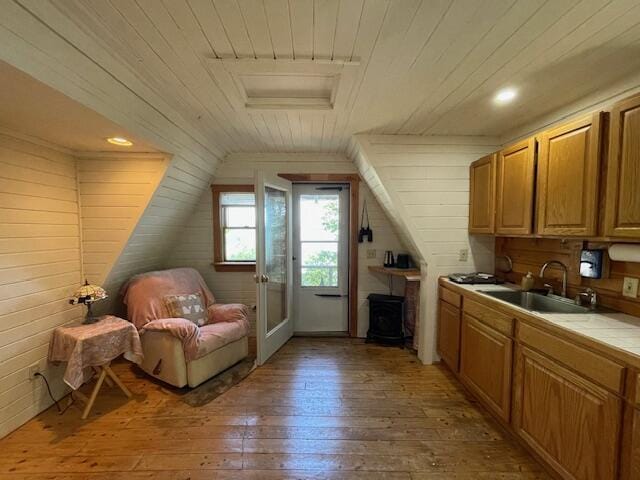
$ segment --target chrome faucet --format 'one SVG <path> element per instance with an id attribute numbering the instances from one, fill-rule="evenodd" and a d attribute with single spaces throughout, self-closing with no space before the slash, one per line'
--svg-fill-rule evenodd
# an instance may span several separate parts
<path id="1" fill-rule="evenodd" d="M 568 271 L 566 266 L 562 262 L 555 260 L 550 260 L 543 264 L 539 273 L 540 278 L 544 280 L 544 275 L 546 270 L 549 265 L 555 264 L 563 268 L 562 286 L 562 290 L 561 295 L 566 298 L 567 292 L 567 281 Z M 544 286 L 549 288 L 550 293 L 553 293 L 553 289 L 550 285 L 546 284 Z"/>
<path id="2" fill-rule="evenodd" d="M 582 305 L 582 300 L 586 298 L 589 302 L 589 308 L 593 310 L 597 308 L 597 294 L 594 290 L 590 288 L 586 288 L 585 291 L 578 293 L 575 298 L 575 303 L 578 305 Z"/>

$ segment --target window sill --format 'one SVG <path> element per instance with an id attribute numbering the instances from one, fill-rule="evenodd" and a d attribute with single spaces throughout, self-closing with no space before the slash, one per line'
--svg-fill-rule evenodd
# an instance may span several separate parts
<path id="1" fill-rule="evenodd" d="M 211 265 L 213 265 L 216 271 L 223 272 L 255 272 L 256 268 L 255 263 L 243 262 L 215 262 Z"/>

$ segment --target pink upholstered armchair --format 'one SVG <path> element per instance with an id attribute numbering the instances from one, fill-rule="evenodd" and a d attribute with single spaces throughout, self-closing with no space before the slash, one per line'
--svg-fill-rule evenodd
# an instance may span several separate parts
<path id="1" fill-rule="evenodd" d="M 143 371 L 176 387 L 190 386 L 194 387 L 236 363 L 247 356 L 249 327 L 247 307 L 241 304 L 216 304 L 213 295 L 198 272 L 191 268 L 179 268 L 136 275 L 127 282 L 122 292 L 129 319 L 140 331 L 144 354 Z M 192 321 L 169 314 L 166 302 L 167 296 L 199 294 L 206 310 L 206 323 L 200 327 Z"/>

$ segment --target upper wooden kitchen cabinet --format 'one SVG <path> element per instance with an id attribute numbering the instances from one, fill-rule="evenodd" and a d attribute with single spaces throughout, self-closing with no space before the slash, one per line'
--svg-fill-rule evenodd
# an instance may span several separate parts
<path id="1" fill-rule="evenodd" d="M 480 159 L 471 164 L 470 169 L 470 193 L 469 216 L 469 233 L 482 234 L 491 234 L 495 232 L 495 205 L 496 183 L 496 159 L 497 155 L 494 153 Z"/>
<path id="2" fill-rule="evenodd" d="M 535 159 L 535 138 L 531 138 L 509 146 L 498 153 L 496 174 L 497 178 L 497 185 L 495 230 L 497 234 L 507 235 L 514 234 L 532 234 L 533 205 L 534 197 Z"/>
<path id="3" fill-rule="evenodd" d="M 538 138 L 537 191 L 537 233 L 542 235 L 593 236 L 597 234 L 599 173 L 600 169 L 602 113 L 597 113 L 544 132 Z"/>
<path id="4" fill-rule="evenodd" d="M 612 108 L 611 115 L 609 152 L 608 159 L 605 222 L 605 235 L 613 237 L 621 237 L 640 238 L 640 96 L 636 96 L 618 103 Z"/>

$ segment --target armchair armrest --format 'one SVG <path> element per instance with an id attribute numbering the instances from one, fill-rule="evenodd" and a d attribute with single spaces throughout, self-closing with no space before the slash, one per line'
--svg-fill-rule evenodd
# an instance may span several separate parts
<path id="1" fill-rule="evenodd" d="M 141 329 L 142 335 L 146 331 L 165 332 L 181 340 L 185 354 L 187 360 L 193 359 L 197 352 L 198 342 L 200 335 L 199 327 L 194 323 L 183 318 L 169 318 L 153 320 L 147 323 Z"/>
<path id="2" fill-rule="evenodd" d="M 248 309 L 246 305 L 242 304 L 213 304 L 208 307 L 208 324 L 223 322 L 234 322 L 248 319 Z"/>

